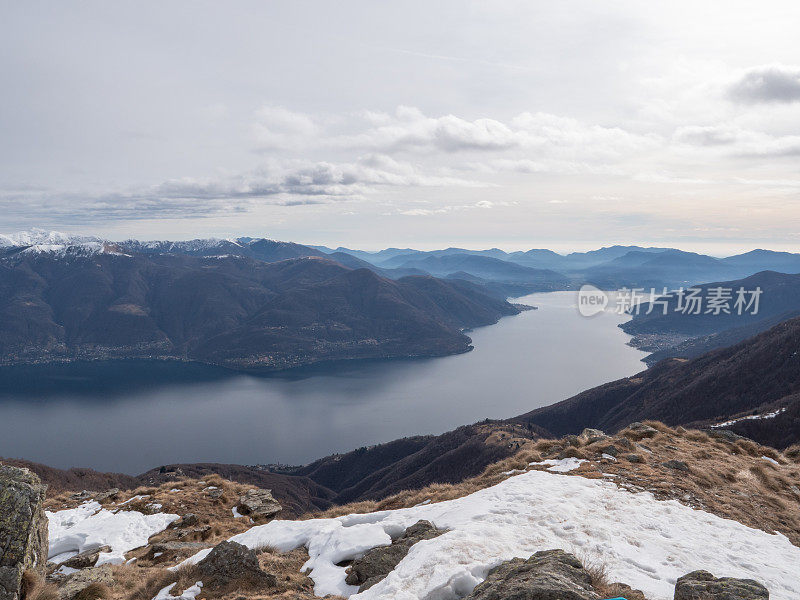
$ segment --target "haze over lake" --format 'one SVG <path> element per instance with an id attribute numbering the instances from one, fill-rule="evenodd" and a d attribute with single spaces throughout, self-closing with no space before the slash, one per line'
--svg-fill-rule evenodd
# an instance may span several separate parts
<path id="1" fill-rule="evenodd" d="M 410 435 L 442 432 L 487 418 L 507 418 L 562 400 L 582 390 L 644 370 L 643 353 L 625 344 L 630 338 L 616 326 L 628 318 L 611 312 L 585 319 L 576 312 L 574 291 L 530 295 L 516 301 L 540 307 L 471 332 L 474 351 L 444 358 L 327 365 L 266 378 L 197 365 L 138 361 L 0 369 L 0 457 L 20 457 L 62 468 L 77 466 L 135 474 L 160 465 L 179 462 L 274 463 L 302 464 L 323 456 Z"/>

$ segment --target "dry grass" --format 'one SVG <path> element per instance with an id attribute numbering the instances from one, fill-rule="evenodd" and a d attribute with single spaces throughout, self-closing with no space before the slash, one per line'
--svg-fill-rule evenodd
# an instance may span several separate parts
<path id="1" fill-rule="evenodd" d="M 112 598 L 112 593 L 109 587 L 103 584 L 97 583 L 92 583 L 79 592 L 72 600 L 108 600 Z"/>
<path id="2" fill-rule="evenodd" d="M 152 600 L 160 590 L 176 581 L 177 575 L 166 569 L 151 569 L 143 568 L 135 566 L 121 566 L 114 568 L 115 585 L 113 589 L 115 599 L 136 600 Z"/>
<path id="3" fill-rule="evenodd" d="M 59 595 L 57 587 L 53 584 L 45 583 L 34 571 L 24 571 L 21 584 L 21 600 L 59 600 Z"/>

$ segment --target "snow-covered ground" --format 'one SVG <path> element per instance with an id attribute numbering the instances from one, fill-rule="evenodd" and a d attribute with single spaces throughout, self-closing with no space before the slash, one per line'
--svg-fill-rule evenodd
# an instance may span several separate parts
<path id="1" fill-rule="evenodd" d="M 672 501 L 657 501 L 650 493 L 627 493 L 611 482 L 532 470 L 509 478 L 494 486 L 459 499 L 398 510 L 303 521 L 274 521 L 230 538 L 252 548 L 268 544 L 284 552 L 305 545 L 310 557 L 306 565 L 314 581 L 316 595 L 339 594 L 355 599 L 446 600 L 462 597 L 483 579 L 491 568 L 514 557 L 527 557 L 539 550 L 561 548 L 606 565 L 611 581 L 621 581 L 644 591 L 651 600 L 671 600 L 677 577 L 701 568 L 720 576 L 752 578 L 768 586 L 773 600 L 797 600 L 800 596 L 800 550 L 780 534 L 772 535 Z M 345 569 L 335 564 L 361 555 L 367 550 L 385 543 L 422 518 L 450 531 L 441 536 L 415 544 L 407 556 L 387 578 L 361 594 L 345 583 Z M 195 563 L 209 553 L 205 550 L 186 561 Z"/>
<path id="2" fill-rule="evenodd" d="M 115 513 L 101 507 L 99 503 L 91 501 L 72 509 L 47 513 L 49 534 L 49 546 L 48 559 L 59 564 L 75 554 L 107 545 L 111 547 L 111 552 L 101 553 L 97 565 L 108 563 L 119 564 L 125 562 L 124 553 L 147 544 L 149 538 L 165 529 L 169 524 L 178 519 L 179 515 L 163 513 L 147 515 L 134 511 L 120 511 Z"/>

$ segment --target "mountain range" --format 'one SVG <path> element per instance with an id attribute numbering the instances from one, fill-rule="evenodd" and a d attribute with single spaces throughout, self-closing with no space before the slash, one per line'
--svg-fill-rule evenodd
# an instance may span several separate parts
<path id="1" fill-rule="evenodd" d="M 576 288 L 585 283 L 590 283 L 602 289 L 616 289 L 622 287 L 636 287 L 653 288 L 686 286 L 705 282 L 738 279 L 766 270 L 788 273 L 800 273 L 800 254 L 762 250 L 754 250 L 743 254 L 722 258 L 662 247 L 623 246 L 617 245 L 586 252 L 575 252 L 564 255 L 545 249 L 535 249 L 508 253 L 500 249 L 472 250 L 457 248 L 429 251 L 392 248 L 372 253 L 340 247 L 335 250 L 317 245 L 314 249 L 327 253 L 350 254 L 379 268 L 404 269 L 410 268 L 423 270 L 439 276 L 449 276 L 455 273 L 466 273 L 486 284 L 514 284 L 522 293 Z"/>
<path id="2" fill-rule="evenodd" d="M 164 246 L 88 242 L 7 248 L 0 262 L 0 361 L 5 364 L 112 358 L 155 358 L 199 361 L 240 369 L 273 370 L 332 360 L 446 355 L 470 350 L 470 339 L 462 330 L 496 322 L 501 316 L 517 314 L 519 309 L 468 282 L 436 279 L 428 275 L 387 279 L 369 269 L 348 267 L 330 259 L 316 256 L 284 258 L 299 251 L 292 245 L 261 240 L 240 246 L 260 260 L 238 254 L 210 254 L 206 243 Z M 224 248 L 240 247 L 236 242 L 226 242 Z"/>

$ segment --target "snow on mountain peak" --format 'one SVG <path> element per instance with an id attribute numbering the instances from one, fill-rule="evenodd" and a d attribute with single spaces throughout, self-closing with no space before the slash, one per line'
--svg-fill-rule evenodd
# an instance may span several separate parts
<path id="1" fill-rule="evenodd" d="M 77 245 L 89 242 L 103 242 L 98 238 L 90 236 L 81 236 L 68 234 L 56 231 L 50 231 L 39 228 L 32 229 L 12 234 L 0 234 L 0 247 L 10 247 L 33 246 L 41 245 L 44 246 L 68 246 Z"/>

